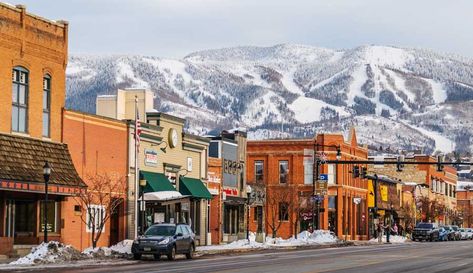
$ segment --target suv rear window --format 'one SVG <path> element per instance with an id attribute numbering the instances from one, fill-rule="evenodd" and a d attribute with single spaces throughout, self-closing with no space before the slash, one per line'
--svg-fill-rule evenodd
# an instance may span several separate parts
<path id="1" fill-rule="evenodd" d="M 145 233 L 146 236 L 172 236 L 175 234 L 176 228 L 175 226 L 165 225 L 158 225 L 156 226 L 151 226 Z"/>
<path id="2" fill-rule="evenodd" d="M 427 223 L 419 223 L 416 227 L 416 228 L 427 229 L 431 229 L 433 228 L 433 224 Z"/>

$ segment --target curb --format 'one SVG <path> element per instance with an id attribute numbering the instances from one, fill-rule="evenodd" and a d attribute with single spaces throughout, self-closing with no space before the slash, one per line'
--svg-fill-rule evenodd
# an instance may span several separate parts
<path id="1" fill-rule="evenodd" d="M 279 251 L 289 250 L 308 249 L 317 249 L 334 248 L 341 247 L 356 246 L 353 242 L 340 241 L 339 243 L 331 244 L 317 244 L 311 245 L 289 246 L 274 246 L 266 248 L 248 248 L 232 249 L 212 250 L 208 250 L 196 251 L 195 254 L 199 257 L 205 256 L 222 255 L 238 254 L 243 253 L 256 252 Z"/>

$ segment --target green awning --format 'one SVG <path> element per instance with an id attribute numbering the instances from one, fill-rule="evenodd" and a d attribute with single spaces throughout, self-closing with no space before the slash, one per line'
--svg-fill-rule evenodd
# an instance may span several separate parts
<path id="1" fill-rule="evenodd" d="M 176 191 L 175 187 L 173 186 L 165 175 L 161 173 L 156 173 L 144 171 L 140 171 L 140 175 L 147 181 L 144 191 L 145 193 L 149 192 L 170 191 Z"/>
<path id="2" fill-rule="evenodd" d="M 189 178 L 185 177 L 180 177 L 180 181 L 179 190 L 181 194 L 185 195 L 189 195 L 195 198 L 207 199 L 211 199 L 212 198 L 211 194 L 203 183 L 200 179 Z"/>

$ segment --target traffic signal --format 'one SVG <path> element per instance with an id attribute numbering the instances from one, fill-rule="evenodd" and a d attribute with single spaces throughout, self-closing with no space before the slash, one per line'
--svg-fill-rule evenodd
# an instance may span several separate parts
<path id="1" fill-rule="evenodd" d="M 367 167 L 362 167 L 361 170 L 361 178 L 365 179 L 367 175 Z"/>
<path id="2" fill-rule="evenodd" d="M 437 158 L 437 171 L 439 172 L 443 171 L 444 166 L 442 164 L 443 160 L 443 156 L 442 155 L 438 155 Z"/>
<path id="3" fill-rule="evenodd" d="M 400 172 L 403 170 L 404 164 L 401 163 L 404 161 L 404 155 L 399 155 L 397 158 L 397 171 Z"/>
<path id="4" fill-rule="evenodd" d="M 352 172 L 353 178 L 356 178 L 360 176 L 360 169 L 358 165 L 354 165 L 356 166 L 353 166 L 353 168 Z"/>

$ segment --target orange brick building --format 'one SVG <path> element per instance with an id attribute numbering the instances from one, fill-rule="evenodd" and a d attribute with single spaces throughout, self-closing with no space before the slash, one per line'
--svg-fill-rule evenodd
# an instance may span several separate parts
<path id="1" fill-rule="evenodd" d="M 96 174 L 105 174 L 111 177 L 116 177 L 125 179 L 127 176 L 128 161 L 127 140 L 127 126 L 126 122 L 104 117 L 68 110 L 64 110 L 63 117 L 63 130 L 62 141 L 68 145 L 74 165 L 79 174 L 86 184 Z M 82 207 L 82 211 L 77 211 L 78 202 L 74 198 L 68 197 L 63 207 L 64 211 L 64 227 L 69 231 L 73 231 L 64 235 L 62 239 L 65 243 L 70 244 L 79 249 L 83 249 L 91 246 L 91 233 L 87 231 L 85 224 L 81 219 L 81 214 L 85 212 Z M 125 208 L 126 202 L 124 202 L 118 207 L 118 211 L 105 223 L 105 227 L 97 246 L 107 246 L 112 245 L 124 239 L 126 234 L 126 229 Z"/>
<path id="2" fill-rule="evenodd" d="M 443 166 L 442 171 L 438 171 L 436 165 L 417 165 L 417 170 L 426 171 L 425 182 L 429 187 L 429 200 L 437 200 L 440 204 L 445 206 L 445 212 L 440 214 L 436 220 L 441 224 L 451 224 L 454 219 L 457 212 L 457 202 L 456 189 L 458 177 L 457 174 L 457 170 L 451 166 Z M 415 156 L 415 160 L 421 162 L 429 162 L 436 163 L 437 159 L 431 156 Z"/>
<path id="3" fill-rule="evenodd" d="M 473 204 L 473 182 L 465 181 L 458 181 L 457 190 L 456 188 L 457 196 L 457 209 L 460 214 L 462 221 L 461 226 L 467 228 L 473 227 L 473 208 L 472 210 Z"/>
<path id="4" fill-rule="evenodd" d="M 222 237 L 222 232 L 221 228 L 223 219 L 221 214 L 222 208 L 222 197 L 221 199 L 222 191 L 222 159 L 209 157 L 208 160 L 207 185 L 209 190 L 212 195 L 212 199 L 210 201 L 210 212 L 209 227 L 211 235 L 211 244 L 220 244 Z"/>
<path id="5" fill-rule="evenodd" d="M 62 121 L 61 115 L 65 102 L 65 71 L 67 63 L 68 35 L 68 23 L 64 21 L 52 21 L 26 12 L 25 6 L 20 5 L 14 6 L 0 3 L 0 91 L 0 141 L 0 151 L 3 155 L 0 162 L 0 236 L 1 254 L 10 254 L 13 245 L 37 244 L 43 240 L 44 230 L 48 230 L 48 240 L 61 240 L 66 233 L 64 227 L 66 211 L 63 207 L 65 199 L 84 189 L 85 185 L 74 168 L 67 146 L 61 143 Z M 43 176 L 43 166 L 46 162 L 50 163 L 51 171 L 48 188 L 49 194 L 48 203 L 45 202 L 45 182 Z M 44 217 L 45 209 L 47 217 Z"/>
<path id="6" fill-rule="evenodd" d="M 257 208 L 252 209 L 250 215 L 250 230 L 256 231 L 258 223 L 264 222 L 264 231 L 268 234 L 272 233 L 272 223 L 281 224 L 276 235 L 287 238 L 311 226 L 314 208 L 310 197 L 313 192 L 313 159 L 314 151 L 318 156 L 322 156 L 329 160 L 336 160 L 336 149 L 339 145 L 341 152 L 341 160 L 367 160 L 368 154 L 367 148 L 358 145 L 354 128 L 352 129 L 349 139 L 345 141 L 343 135 L 333 134 L 319 134 L 313 139 L 295 139 L 248 141 L 247 152 L 247 180 L 249 185 L 264 184 L 266 188 L 266 197 L 263 216 L 259 213 Z M 319 174 L 328 174 L 328 194 L 324 199 L 321 205 L 321 212 L 318 218 L 320 222 L 320 228 L 333 231 L 339 237 L 345 236 L 349 239 L 367 239 L 367 181 L 359 178 L 353 178 L 351 172 L 352 166 L 347 165 L 321 164 Z M 360 198 L 361 202 L 354 204 L 354 198 Z M 255 216 L 258 212 L 261 216 Z"/>
<path id="7" fill-rule="evenodd" d="M 65 71 L 67 63 L 68 33 L 68 23 L 64 21 L 58 21 L 54 22 L 26 12 L 25 6 L 19 5 L 15 7 L 0 3 L 0 60 L 0 89 L 3 93 L 0 97 L 0 132 L 19 134 L 31 137 L 48 139 L 59 142 L 61 138 L 61 112 L 65 102 Z M 15 94 L 12 94 L 12 84 L 14 85 Z M 42 99 L 47 96 L 49 97 L 49 102 Z M 43 126 L 50 128 L 43 132 Z"/>

